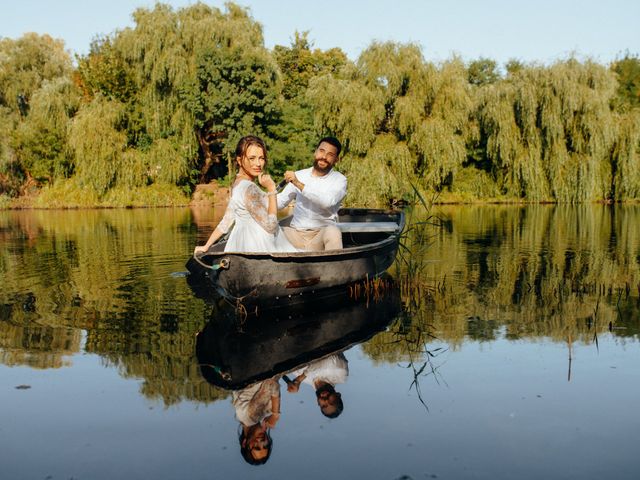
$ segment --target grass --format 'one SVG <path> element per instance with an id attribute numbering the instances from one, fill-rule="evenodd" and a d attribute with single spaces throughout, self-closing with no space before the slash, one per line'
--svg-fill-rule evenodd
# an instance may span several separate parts
<path id="1" fill-rule="evenodd" d="M 180 187 L 164 184 L 157 184 L 133 189 L 124 187 L 117 187 L 110 190 L 101 198 L 91 188 L 82 186 L 73 180 L 67 180 L 43 188 L 38 195 L 30 197 L 21 197 L 17 199 L 10 199 L 5 196 L 0 196 L 0 208 L 27 208 L 50 209 L 97 208 L 163 207 L 168 206 L 188 206 L 190 199 Z"/>

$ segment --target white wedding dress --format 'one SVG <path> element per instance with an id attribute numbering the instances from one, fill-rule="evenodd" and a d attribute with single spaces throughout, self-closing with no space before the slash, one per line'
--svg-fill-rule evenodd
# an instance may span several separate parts
<path id="1" fill-rule="evenodd" d="M 225 233 L 233 226 L 225 247 L 224 252 L 294 252 L 298 250 L 290 244 L 278 224 L 276 215 L 269 215 L 267 210 L 268 202 L 267 196 L 256 184 L 249 180 L 242 179 L 234 184 L 229 202 L 224 215 L 217 228 Z"/>

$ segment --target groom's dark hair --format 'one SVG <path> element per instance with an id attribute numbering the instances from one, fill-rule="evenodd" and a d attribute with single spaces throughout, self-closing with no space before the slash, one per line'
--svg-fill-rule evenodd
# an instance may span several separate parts
<path id="1" fill-rule="evenodd" d="M 330 136 L 326 136 L 328 137 L 323 137 L 318 143 L 316 147 L 316 150 L 320 145 L 320 144 L 324 142 L 328 143 L 333 146 L 336 147 L 337 151 L 337 156 L 339 156 L 341 152 L 342 148 L 342 146 L 340 142 L 337 138 Z"/>

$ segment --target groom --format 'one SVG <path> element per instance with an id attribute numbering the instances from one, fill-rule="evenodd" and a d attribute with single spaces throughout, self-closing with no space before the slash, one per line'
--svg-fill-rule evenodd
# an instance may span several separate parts
<path id="1" fill-rule="evenodd" d="M 293 246 L 301 250 L 314 251 L 341 249 L 343 245 L 341 232 L 336 225 L 338 217 L 337 213 L 346 194 L 347 188 L 347 178 L 332 168 L 338 163 L 341 150 L 341 144 L 335 137 L 325 137 L 320 140 L 314 153 L 314 161 L 312 167 L 295 172 L 291 171 L 286 171 L 283 178 L 288 182 L 285 188 L 277 197 L 277 206 L 279 210 L 287 206 L 292 200 L 296 201 L 290 226 L 283 228 L 286 237 Z"/>

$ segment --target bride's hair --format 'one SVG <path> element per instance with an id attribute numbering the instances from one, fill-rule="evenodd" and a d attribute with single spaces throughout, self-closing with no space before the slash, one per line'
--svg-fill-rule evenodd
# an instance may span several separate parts
<path id="1" fill-rule="evenodd" d="M 244 157 L 247 151 L 250 146 L 256 146 L 260 147 L 263 151 L 264 156 L 265 160 L 265 166 L 268 161 L 266 144 L 261 138 L 254 135 L 249 135 L 241 138 L 238 143 L 236 147 L 235 153 L 235 157 L 236 161 Z M 238 166 L 236 163 L 236 169 Z"/>

